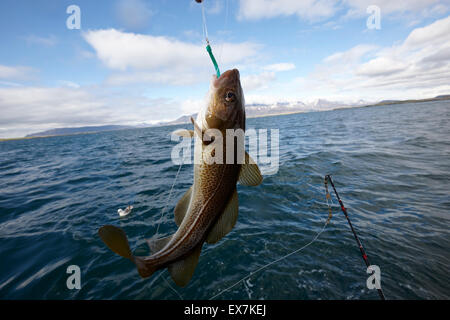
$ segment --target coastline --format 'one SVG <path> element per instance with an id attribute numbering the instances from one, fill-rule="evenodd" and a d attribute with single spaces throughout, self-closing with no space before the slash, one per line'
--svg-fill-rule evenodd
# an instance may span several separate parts
<path id="1" fill-rule="evenodd" d="M 381 102 L 374 104 L 359 106 L 353 106 L 337 108 L 322 111 L 318 110 L 310 111 L 297 111 L 278 113 L 249 116 L 247 117 L 248 119 L 255 118 L 259 118 L 277 116 L 282 116 L 303 113 L 318 112 L 340 110 L 344 109 L 361 108 L 394 105 L 412 103 L 420 103 L 438 101 L 443 101 L 450 100 L 450 94 L 445 96 L 432 98 L 414 100 L 416 99 L 393 101 L 389 101 Z M 61 136 L 69 136 L 87 134 L 92 134 L 100 132 L 104 132 L 113 131 L 135 129 L 137 128 L 125 128 L 123 129 L 110 130 L 98 131 L 91 131 L 75 133 L 64 134 L 50 135 L 38 136 L 26 137 L 4 138 L 0 138 L 0 142 L 8 141 L 33 139 L 42 138 L 56 137 Z M 160 127 L 173 126 L 185 124 L 190 123 L 188 122 L 184 123 L 172 123 L 164 124 L 154 127 Z M 147 128 L 151 128 L 150 126 Z"/>

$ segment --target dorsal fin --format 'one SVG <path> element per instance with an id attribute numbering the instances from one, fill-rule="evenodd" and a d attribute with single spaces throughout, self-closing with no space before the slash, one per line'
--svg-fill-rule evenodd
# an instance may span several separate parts
<path id="1" fill-rule="evenodd" d="M 168 266 L 168 270 L 173 280 L 178 286 L 182 287 L 186 286 L 192 277 L 196 267 L 197 266 L 203 242 L 190 252 L 191 253 L 183 259 L 176 262 Z"/>
<path id="2" fill-rule="evenodd" d="M 241 167 L 239 175 L 239 180 L 238 180 L 241 185 L 250 186 L 256 186 L 262 183 L 263 178 L 262 176 L 259 168 L 255 161 L 253 160 L 247 152 L 245 152 L 245 163 L 241 165 Z"/>
<path id="3" fill-rule="evenodd" d="M 238 214 L 238 197 L 237 190 L 235 189 L 224 211 L 221 215 L 216 223 L 209 233 L 206 240 L 207 243 L 212 244 L 217 242 L 223 237 L 231 231 L 235 224 L 237 220 Z"/>
<path id="4" fill-rule="evenodd" d="M 174 210 L 175 222 L 176 222 L 177 226 L 180 226 L 189 207 L 190 202 L 192 193 L 192 185 L 185 193 L 181 199 L 179 201 L 176 206 Z"/>

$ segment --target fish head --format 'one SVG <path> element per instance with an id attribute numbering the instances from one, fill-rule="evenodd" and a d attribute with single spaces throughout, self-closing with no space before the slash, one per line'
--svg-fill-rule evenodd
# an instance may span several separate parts
<path id="1" fill-rule="evenodd" d="M 240 80 L 240 75 L 238 69 L 233 69 L 225 71 L 218 79 L 215 75 L 211 81 L 209 103 L 208 101 L 204 115 L 205 127 L 208 129 L 217 129 L 221 130 L 228 129 L 237 129 L 239 128 L 245 130 L 245 102 Z"/>

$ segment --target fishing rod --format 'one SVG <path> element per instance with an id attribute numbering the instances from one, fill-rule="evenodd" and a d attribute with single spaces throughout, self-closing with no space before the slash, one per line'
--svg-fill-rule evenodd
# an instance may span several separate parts
<path id="1" fill-rule="evenodd" d="M 331 175 L 326 175 L 325 178 L 325 185 L 327 189 L 327 181 L 329 181 L 333 189 L 337 199 L 340 205 L 341 209 L 345 216 L 347 220 L 355 239 L 362 255 L 362 257 L 367 267 L 371 266 L 367 255 L 358 237 L 354 228 L 353 227 L 347 212 L 347 210 L 339 196 L 339 195 L 332 180 Z M 381 300 L 385 300 L 385 297 L 381 287 L 376 289 L 377 290 L 381 299 Z"/>

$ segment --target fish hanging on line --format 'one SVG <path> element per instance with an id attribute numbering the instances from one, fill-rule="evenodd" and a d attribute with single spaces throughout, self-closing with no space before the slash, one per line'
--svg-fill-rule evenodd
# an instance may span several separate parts
<path id="1" fill-rule="evenodd" d="M 174 210 L 175 221 L 178 227 L 177 231 L 172 235 L 164 238 L 147 240 L 151 253 L 149 257 L 134 256 L 130 248 L 126 234 L 122 229 L 109 225 L 101 227 L 98 232 L 100 237 L 113 252 L 132 261 L 136 266 L 141 277 L 145 278 L 150 276 L 159 269 L 167 268 L 176 285 L 183 287 L 187 285 L 193 275 L 198 262 L 204 241 L 210 244 L 216 243 L 233 229 L 238 217 L 238 204 L 237 183 L 248 186 L 258 186 L 262 181 L 262 175 L 256 163 L 244 149 L 245 144 L 242 138 L 235 143 L 235 135 L 228 136 L 227 132 L 245 131 L 245 102 L 238 69 L 225 71 L 220 77 L 214 76 L 211 82 L 208 105 L 198 114 L 196 122 L 191 118 L 195 130 L 177 130 L 177 135 L 195 138 L 194 157 L 194 179 L 193 184 L 180 199 Z M 215 161 L 221 152 L 222 159 L 227 161 Z"/>

